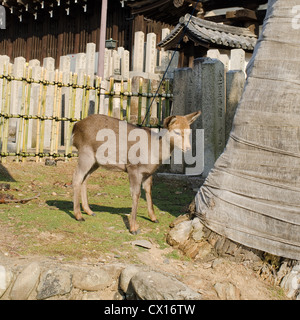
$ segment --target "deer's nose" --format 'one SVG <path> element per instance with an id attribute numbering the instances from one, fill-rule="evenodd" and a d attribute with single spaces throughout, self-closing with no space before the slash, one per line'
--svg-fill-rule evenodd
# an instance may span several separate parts
<path id="1" fill-rule="evenodd" d="M 191 146 L 189 141 L 185 141 L 183 151 L 185 152 L 191 149 Z"/>

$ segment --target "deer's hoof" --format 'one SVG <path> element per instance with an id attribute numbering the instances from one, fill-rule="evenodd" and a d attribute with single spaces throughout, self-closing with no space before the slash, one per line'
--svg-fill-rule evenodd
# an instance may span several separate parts
<path id="1" fill-rule="evenodd" d="M 80 219 L 75 219 L 80 222 L 82 222 L 86 220 L 83 218 L 78 218 Z"/>
<path id="2" fill-rule="evenodd" d="M 154 221 L 152 222 L 156 223 L 159 223 L 159 220 L 157 219 Z"/>
<path id="3" fill-rule="evenodd" d="M 140 234 L 140 230 L 135 230 L 137 231 L 131 231 L 129 232 L 133 235 L 137 235 Z"/>
<path id="4" fill-rule="evenodd" d="M 96 215 L 97 214 L 93 213 L 90 215 L 95 217 Z"/>

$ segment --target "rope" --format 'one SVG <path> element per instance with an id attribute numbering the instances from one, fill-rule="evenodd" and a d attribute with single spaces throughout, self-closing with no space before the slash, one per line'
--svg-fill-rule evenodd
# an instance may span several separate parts
<path id="1" fill-rule="evenodd" d="M 151 109 L 153 103 L 155 99 L 158 95 L 159 90 L 165 78 L 169 68 L 175 55 L 177 51 L 176 51 L 179 47 L 179 46 L 183 39 L 186 33 L 187 29 L 188 26 L 193 16 L 197 6 L 200 1 L 201 0 L 197 0 L 197 2 L 193 8 L 193 10 L 187 23 L 184 29 L 181 37 L 176 45 L 176 50 L 174 50 L 172 56 L 166 69 L 161 80 L 156 92 L 151 102 L 146 111 L 145 117 L 140 125 L 142 127 Z"/>

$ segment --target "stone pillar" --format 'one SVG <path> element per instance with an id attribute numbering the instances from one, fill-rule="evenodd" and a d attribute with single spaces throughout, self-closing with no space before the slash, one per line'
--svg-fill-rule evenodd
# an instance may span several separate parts
<path id="1" fill-rule="evenodd" d="M 242 70 L 244 73 L 245 71 L 245 51 L 242 49 L 233 49 L 232 51 L 231 49 L 230 66 L 230 70 Z"/>
<path id="2" fill-rule="evenodd" d="M 54 72 L 55 61 L 52 57 L 48 57 L 43 59 L 43 66 L 46 71 L 45 78 L 46 81 L 53 82 L 55 79 L 55 70 Z M 45 115 L 48 116 L 52 116 L 53 114 L 54 98 L 54 85 L 48 85 L 47 88 L 46 98 L 45 109 Z M 50 148 L 51 130 L 51 121 L 47 120 L 45 122 L 44 147 L 46 148 Z"/>
<path id="3" fill-rule="evenodd" d="M 22 81 L 13 80 L 11 84 L 11 101 L 10 114 L 19 114 L 21 109 L 22 101 Z M 16 152 L 16 141 L 18 129 L 19 119 L 11 118 L 9 121 L 8 147 L 8 152 Z M 24 69 L 26 61 L 24 57 L 18 57 L 14 59 L 14 62 L 12 71 L 12 75 L 17 78 L 22 78 L 24 74 Z"/>
<path id="4" fill-rule="evenodd" d="M 159 66 L 162 71 L 165 71 L 168 65 L 169 61 L 169 51 L 165 51 L 165 50 L 163 47 L 160 51 L 160 53 Z M 162 39 L 166 38 L 169 33 L 170 33 L 170 29 L 169 28 L 166 28 L 162 29 Z"/>
<path id="5" fill-rule="evenodd" d="M 113 50 L 113 75 L 120 76 L 121 74 L 121 67 L 120 56 L 116 50 Z"/>
<path id="6" fill-rule="evenodd" d="M 105 49 L 104 67 L 104 79 L 102 80 L 105 80 L 109 78 L 112 74 L 111 73 L 111 51 L 107 49 Z"/>
<path id="7" fill-rule="evenodd" d="M 194 98 L 194 83 L 195 79 L 193 79 L 192 74 L 192 68 L 181 68 L 175 70 L 174 74 L 173 95 L 173 103 L 172 114 L 177 115 L 184 115 L 188 113 L 192 110 L 195 111 L 193 108 Z"/>
<path id="8" fill-rule="evenodd" d="M 86 54 L 84 53 L 79 53 L 77 54 L 76 55 L 75 68 L 75 72 L 78 75 L 77 82 L 78 85 L 83 85 L 84 83 L 84 76 L 86 72 Z M 79 118 L 81 117 L 82 105 L 83 93 L 83 89 L 77 87 L 76 92 L 75 111 L 75 118 Z"/>
<path id="9" fill-rule="evenodd" d="M 228 55 L 226 54 L 221 54 L 219 60 L 224 64 L 225 72 L 227 72 L 229 70 L 230 66 L 230 60 Z"/>
<path id="10" fill-rule="evenodd" d="M 37 115 L 38 113 L 39 94 L 40 88 L 40 84 L 38 83 L 32 83 L 31 86 L 31 94 L 29 110 L 29 114 L 32 115 Z M 30 119 L 29 121 L 28 136 L 28 143 L 27 147 L 29 148 L 33 148 L 37 145 L 36 144 L 37 120 Z M 29 65 L 32 69 L 32 78 L 36 81 L 42 80 L 41 79 L 42 73 L 42 69 L 40 66 L 40 61 L 36 59 L 34 59 L 29 61 Z"/>
<path id="11" fill-rule="evenodd" d="M 224 65 L 219 60 L 207 58 L 198 58 L 194 62 L 193 78 L 198 80 L 195 83 L 195 104 L 194 106 L 195 110 L 201 110 L 202 112 L 201 118 L 204 131 L 204 146 L 205 150 L 204 155 L 204 170 L 203 175 L 207 178 L 208 173 L 225 148 L 225 94 L 224 71 Z"/>
<path id="12" fill-rule="evenodd" d="M 129 65 L 130 54 L 128 50 L 123 50 L 121 57 L 121 74 L 124 80 L 125 80 L 129 79 L 130 63 Z"/>
<path id="13" fill-rule="evenodd" d="M 174 73 L 173 92 L 173 102 L 172 115 L 184 115 L 200 110 L 198 106 L 198 101 L 196 101 L 195 86 L 196 86 L 197 78 L 194 77 L 193 70 L 190 68 L 183 68 L 179 69 L 176 69 Z M 182 158 L 182 163 L 175 163 L 174 158 L 174 154 L 171 158 L 171 172 L 176 173 L 185 173 L 187 166 L 184 161 L 184 157 L 182 153 L 181 160 Z M 202 127 L 201 117 L 199 117 L 192 126 L 192 129 L 201 129 Z M 192 150 L 196 151 L 196 143 L 200 144 L 202 141 L 196 141 L 196 136 L 194 130 L 193 131 Z M 179 154 L 175 156 L 179 158 Z"/>
<path id="14" fill-rule="evenodd" d="M 63 84 L 68 84 L 70 81 L 71 60 L 70 56 L 61 56 L 60 59 L 59 67 L 59 71 L 62 72 L 62 80 Z M 61 92 L 62 95 L 61 100 L 61 116 L 64 117 L 68 117 L 69 115 L 69 108 L 70 88 L 68 87 L 62 87 Z M 62 121 L 61 124 L 61 141 L 64 141 L 67 134 L 68 129 L 66 125 L 66 122 Z M 64 142 L 61 143 L 64 144 Z"/>
<path id="15" fill-rule="evenodd" d="M 93 84 L 95 72 L 95 56 L 96 44 L 94 43 L 87 43 L 86 52 L 86 74 L 90 76 L 91 78 L 91 84 Z"/>
<path id="16" fill-rule="evenodd" d="M 218 49 L 211 49 L 207 51 L 207 57 L 213 59 L 219 59 L 220 61 L 220 53 Z"/>
<path id="17" fill-rule="evenodd" d="M 154 33 L 151 33 L 147 34 L 146 54 L 146 59 L 145 72 L 152 73 L 152 75 L 155 71 L 157 57 L 156 40 L 156 34 Z"/>
<path id="18" fill-rule="evenodd" d="M 246 82 L 244 74 L 242 71 L 229 71 L 226 75 L 226 115 L 225 136 L 226 143 L 229 137 L 230 132 L 232 128 L 233 119 L 236 112 L 237 107 L 242 95 L 244 88 L 245 82 Z"/>
<path id="19" fill-rule="evenodd" d="M 4 68 L 6 73 L 7 73 L 8 69 L 9 61 L 10 63 L 10 58 L 8 56 L 4 55 L 0 55 L 0 74 L 1 76 L 4 72 Z M 4 97 L 2 95 L 2 91 L 3 79 L 0 79 L 0 112 L 2 112 L 4 107 L 4 103 L 3 105 L 2 100 Z"/>
<path id="20" fill-rule="evenodd" d="M 95 58 L 96 44 L 94 43 L 87 43 L 86 52 L 86 74 L 91 77 L 90 78 L 90 86 L 94 87 L 95 73 Z M 96 97 L 95 90 L 90 90 L 89 97 L 89 114 L 94 113 L 95 107 L 95 101 Z"/>
<path id="21" fill-rule="evenodd" d="M 143 32 L 141 31 L 137 31 L 139 32 L 135 32 L 134 45 L 133 65 L 133 71 L 143 72 L 144 70 L 144 42 L 145 36 Z"/>

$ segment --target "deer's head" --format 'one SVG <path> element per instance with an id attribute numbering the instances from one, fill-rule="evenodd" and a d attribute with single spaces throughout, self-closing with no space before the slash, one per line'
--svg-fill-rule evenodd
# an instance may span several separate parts
<path id="1" fill-rule="evenodd" d="M 171 116 L 167 117 L 164 121 L 164 128 L 168 129 L 168 130 L 173 138 L 174 147 L 176 147 L 180 149 L 184 152 L 190 149 L 191 149 L 190 140 L 191 131 L 190 128 L 191 124 L 200 116 L 201 112 L 202 111 L 198 111 L 184 116 Z"/>

